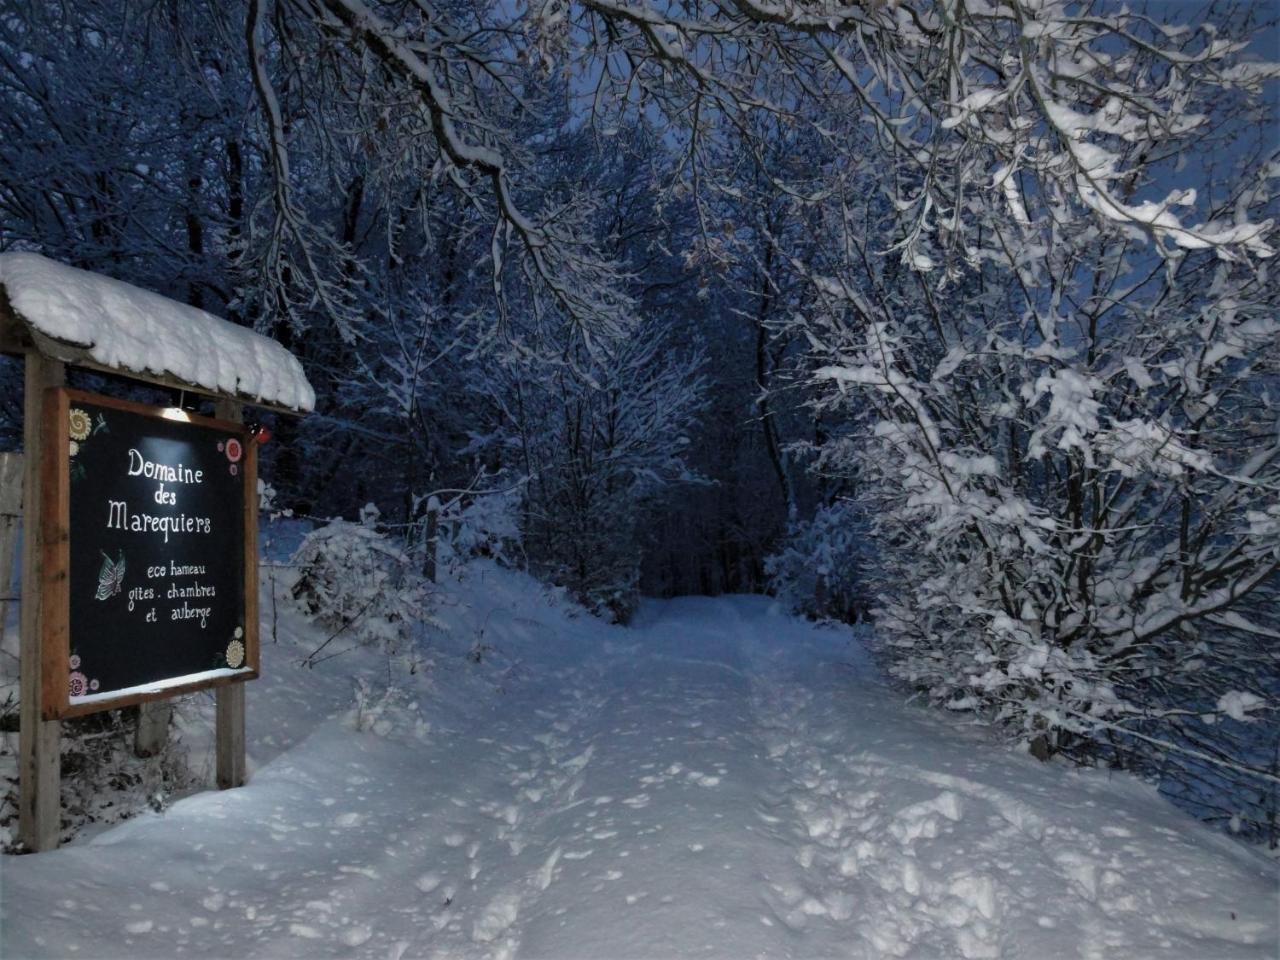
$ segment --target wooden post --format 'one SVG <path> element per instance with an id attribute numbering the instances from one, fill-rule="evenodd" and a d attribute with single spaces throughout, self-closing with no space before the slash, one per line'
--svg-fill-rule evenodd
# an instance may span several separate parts
<path id="1" fill-rule="evenodd" d="M 219 790 L 242 786 L 246 779 L 245 683 L 234 683 L 216 688 L 216 780 Z M 236 422 L 243 422 L 243 409 L 241 404 L 233 400 L 219 399 L 215 405 L 215 417 Z M 253 597 L 245 596 L 246 616 L 257 616 L 256 592 Z M 247 538 L 246 549 L 256 551 L 256 537 Z M 250 491 L 250 498 L 256 497 L 256 491 Z M 249 589 L 258 590 L 255 582 Z"/>
<path id="2" fill-rule="evenodd" d="M 172 714 L 172 700 L 156 700 L 139 704 L 134 739 L 134 755 L 142 758 L 154 756 L 163 750 L 167 741 L 170 722 Z"/>
<path id="3" fill-rule="evenodd" d="M 23 456 L 19 453 L 0 453 L 0 633 L 2 633 L 7 619 L 9 601 L 12 597 L 12 577 L 18 526 L 22 505 L 22 488 Z"/>
<path id="4" fill-rule="evenodd" d="M 36 852 L 57 848 L 60 828 L 60 722 L 41 720 L 41 692 L 42 634 L 41 611 L 43 528 L 40 497 L 36 495 L 47 479 L 42 476 L 43 428 L 46 388 L 63 385 L 65 377 L 63 364 L 32 351 L 25 355 L 24 451 L 24 503 L 20 645 L 19 826 L 19 838 L 27 850 Z"/>

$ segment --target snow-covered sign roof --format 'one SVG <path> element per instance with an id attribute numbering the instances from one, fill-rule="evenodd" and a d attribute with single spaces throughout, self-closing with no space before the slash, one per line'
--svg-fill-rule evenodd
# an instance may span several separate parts
<path id="1" fill-rule="evenodd" d="M 32 252 L 0 253 L 0 284 L 13 312 L 37 342 L 42 338 L 51 341 L 59 358 L 208 393 L 223 395 L 270 407 L 305 413 L 314 408 L 314 392 L 296 358 L 278 342 L 196 308 L 109 277 L 64 265 Z"/>

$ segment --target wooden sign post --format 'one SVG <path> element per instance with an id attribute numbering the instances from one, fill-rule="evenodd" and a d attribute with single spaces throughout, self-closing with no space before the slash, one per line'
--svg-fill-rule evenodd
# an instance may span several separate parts
<path id="1" fill-rule="evenodd" d="M 29 852 L 54 849 L 60 834 L 60 740 L 62 719 L 135 704 L 140 712 L 135 748 L 142 754 L 162 746 L 170 717 L 166 697 L 207 688 L 216 692 L 217 786 L 228 789 L 246 782 L 244 681 L 258 677 L 257 445 L 244 423 L 243 402 L 294 416 L 311 410 L 315 396 L 296 359 L 274 341 L 183 304 L 28 253 L 0 253 L 0 350 L 25 356 L 22 584 L 20 654 L 19 839 Z M 152 407 L 63 387 L 67 364 L 214 398 L 214 418 L 181 409 Z M 16 500 L 6 488 L 0 504 Z"/>
<path id="2" fill-rule="evenodd" d="M 25 360 L 24 489 L 21 619 L 20 633 L 19 838 L 28 850 L 39 851 L 57 847 L 60 827 L 60 722 L 43 718 L 41 708 L 41 671 L 35 667 L 42 662 L 42 610 L 41 595 L 43 546 L 50 533 L 45 527 L 37 493 L 43 488 L 45 463 L 43 430 L 48 389 L 61 385 L 64 378 L 63 364 L 35 353 L 28 353 Z"/>
<path id="3" fill-rule="evenodd" d="M 150 407 L 61 387 L 62 364 L 28 354 L 26 489 L 39 494 L 26 497 L 23 589 L 21 759 L 23 778 L 20 839 L 32 851 L 56 847 L 58 835 L 59 720 L 102 710 L 149 702 L 216 686 L 217 785 L 224 789 L 245 783 L 244 681 L 258 677 L 256 442 L 244 427 L 240 403 L 218 400 L 218 418 L 205 418 L 179 409 Z M 144 715 L 155 738 L 158 711 Z"/>

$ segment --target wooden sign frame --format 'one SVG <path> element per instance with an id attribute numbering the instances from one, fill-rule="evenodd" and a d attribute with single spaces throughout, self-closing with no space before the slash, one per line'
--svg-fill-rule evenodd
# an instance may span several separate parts
<path id="1" fill-rule="evenodd" d="M 257 443 L 241 422 L 201 416 L 184 411 L 176 418 L 170 410 L 63 387 L 48 387 L 44 396 L 40 505 L 44 535 L 41 551 L 41 716 L 46 722 L 158 700 L 189 692 L 241 683 L 259 677 L 260 661 L 258 611 L 258 548 Z M 245 667 L 230 675 L 221 669 L 211 676 L 190 675 L 176 680 L 151 682 L 123 690 L 120 696 L 96 698 L 91 702 L 72 704 L 68 683 L 70 650 L 70 458 L 69 413 L 74 401 L 170 422 L 177 420 L 239 436 L 243 447 L 243 619 Z"/>

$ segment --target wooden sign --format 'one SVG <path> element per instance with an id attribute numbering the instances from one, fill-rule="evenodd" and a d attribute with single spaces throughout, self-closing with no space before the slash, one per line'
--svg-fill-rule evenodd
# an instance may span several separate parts
<path id="1" fill-rule="evenodd" d="M 45 719 L 70 717 L 258 676 L 256 446 L 240 423 L 202 417 L 175 409 L 156 408 L 57 387 L 45 395 L 43 509 L 45 528 L 42 605 L 42 714 Z"/>

